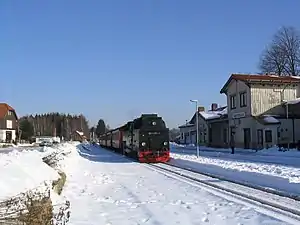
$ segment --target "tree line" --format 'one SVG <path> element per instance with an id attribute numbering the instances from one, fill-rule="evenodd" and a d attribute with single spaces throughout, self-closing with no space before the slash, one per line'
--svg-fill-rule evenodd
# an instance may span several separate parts
<path id="1" fill-rule="evenodd" d="M 21 135 L 21 139 L 28 140 L 34 136 L 55 136 L 64 137 L 65 140 L 70 140 L 72 132 L 78 131 L 83 132 L 86 137 L 89 137 L 89 128 L 87 119 L 82 114 L 78 115 L 63 114 L 58 112 L 54 113 L 39 114 L 24 116 L 19 119 L 19 131 Z"/>
<path id="2" fill-rule="evenodd" d="M 300 76 L 300 35 L 299 31 L 295 27 L 291 27 L 283 26 L 274 34 L 273 38 L 263 51 L 260 57 L 259 64 L 259 68 L 262 73 L 269 73 L 267 74 L 273 73 L 280 76 Z"/>

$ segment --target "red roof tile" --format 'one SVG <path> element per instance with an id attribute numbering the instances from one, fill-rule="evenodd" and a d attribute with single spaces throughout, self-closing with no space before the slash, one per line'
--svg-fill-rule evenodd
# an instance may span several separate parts
<path id="1" fill-rule="evenodd" d="M 232 80 L 238 80 L 250 83 L 253 82 L 261 82 L 280 83 L 300 83 L 300 77 L 290 76 L 286 76 L 268 75 L 262 75 L 256 74 L 258 75 L 252 74 L 232 74 L 225 84 L 222 88 L 220 92 L 223 93 L 224 93 L 231 81 Z"/>
<path id="2" fill-rule="evenodd" d="M 4 117 L 7 113 L 9 110 L 14 111 L 15 113 L 15 111 L 12 107 L 5 103 L 0 103 L 0 119 L 4 118 Z"/>

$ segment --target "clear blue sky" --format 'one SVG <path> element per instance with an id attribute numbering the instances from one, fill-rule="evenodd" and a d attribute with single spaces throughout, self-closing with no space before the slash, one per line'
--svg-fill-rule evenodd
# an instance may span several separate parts
<path id="1" fill-rule="evenodd" d="M 11 104 L 20 116 L 27 114 L 54 111 L 76 113 L 83 113 L 93 126 L 101 117 L 113 128 L 142 113 L 156 112 L 165 118 L 167 125 L 171 128 L 183 123 L 193 115 L 194 107 L 188 99 L 198 99 L 207 109 L 213 101 L 225 105 L 225 96 L 218 93 L 230 74 L 235 72 L 248 73 L 257 73 L 258 58 L 263 48 L 270 40 L 275 31 L 282 25 L 300 26 L 300 2 L 289 0 L 284 1 L 262 0 L 212 0 L 208 1 L 194 0 L 117 0 L 111 1 L 91 0 L 87 1 L 79 0 L 24 1 L 0 0 L 0 74 L 1 80 L 0 101 Z"/>

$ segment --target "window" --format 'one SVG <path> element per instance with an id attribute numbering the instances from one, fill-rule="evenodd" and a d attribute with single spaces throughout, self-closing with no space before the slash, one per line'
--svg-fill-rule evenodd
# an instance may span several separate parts
<path id="1" fill-rule="evenodd" d="M 272 131 L 270 130 L 266 130 L 265 133 L 265 139 L 266 143 L 271 143 L 272 141 Z"/>
<path id="2" fill-rule="evenodd" d="M 242 92 L 241 94 L 240 92 L 240 107 L 246 107 L 247 105 L 247 103 L 246 92 Z"/>
<path id="3" fill-rule="evenodd" d="M 235 109 L 236 107 L 236 95 L 231 95 L 230 98 L 230 107 L 231 109 Z"/>
<path id="4" fill-rule="evenodd" d="M 8 129 L 12 129 L 12 120 L 7 120 L 7 127 Z"/>
<path id="5" fill-rule="evenodd" d="M 9 116 L 12 115 L 12 111 L 9 110 L 8 113 Z"/>

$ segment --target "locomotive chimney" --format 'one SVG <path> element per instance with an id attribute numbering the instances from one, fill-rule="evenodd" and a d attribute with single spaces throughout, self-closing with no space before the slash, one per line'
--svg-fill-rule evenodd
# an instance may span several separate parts
<path id="1" fill-rule="evenodd" d="M 211 106 L 211 111 L 215 111 L 218 107 L 217 103 L 212 103 Z"/>

